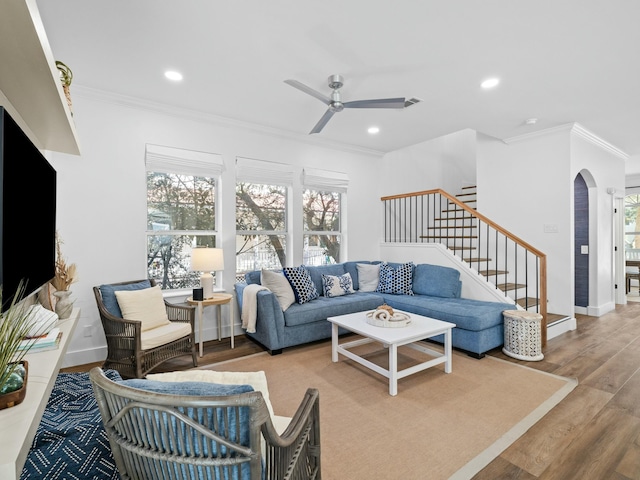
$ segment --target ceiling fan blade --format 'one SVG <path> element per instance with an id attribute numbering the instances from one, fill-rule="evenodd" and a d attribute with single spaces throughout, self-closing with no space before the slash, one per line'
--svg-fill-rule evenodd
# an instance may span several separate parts
<path id="1" fill-rule="evenodd" d="M 328 109 L 310 132 L 310 134 L 319 133 L 328 122 L 331 118 L 335 112 L 330 109 Z"/>
<path id="2" fill-rule="evenodd" d="M 296 80 L 289 79 L 284 81 L 286 83 L 291 86 L 300 90 L 318 99 L 327 105 L 331 105 L 331 99 L 325 95 L 307 86 Z"/>
<path id="3" fill-rule="evenodd" d="M 348 102 L 344 102 L 343 105 L 346 108 L 391 108 L 400 109 L 405 107 L 405 97 L 399 97 L 397 98 L 377 99 L 352 101 Z"/>

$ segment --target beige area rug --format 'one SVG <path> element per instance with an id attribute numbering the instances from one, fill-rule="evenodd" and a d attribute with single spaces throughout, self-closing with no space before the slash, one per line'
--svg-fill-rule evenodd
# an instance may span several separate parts
<path id="1" fill-rule="evenodd" d="M 341 356 L 338 363 L 331 363 L 331 341 L 303 347 L 288 349 L 282 354 L 271 357 L 267 352 L 199 368 L 222 371 L 265 371 L 272 405 L 276 415 L 293 416 L 307 388 L 314 387 L 320 391 L 322 474 L 324 480 L 394 479 L 415 480 L 462 479 L 472 477 L 519 437 L 572 390 L 578 382 L 489 357 L 479 360 L 454 352 L 452 374 L 445 374 L 443 364 L 399 380 L 397 397 L 388 395 L 388 379 Z M 386 367 L 387 355 L 380 345 L 371 344 L 360 347 L 359 353 L 371 352 L 366 358 Z M 407 347 L 400 347 L 398 363 L 402 367 L 414 363 L 419 353 Z"/>

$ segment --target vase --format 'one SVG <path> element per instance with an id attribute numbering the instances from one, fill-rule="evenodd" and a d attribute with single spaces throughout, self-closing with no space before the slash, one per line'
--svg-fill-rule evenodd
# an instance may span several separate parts
<path id="1" fill-rule="evenodd" d="M 72 312 L 73 308 L 73 302 L 70 297 L 72 291 L 67 290 L 53 292 L 53 295 L 58 299 L 55 306 L 55 311 L 59 318 L 61 320 L 69 318 Z"/>

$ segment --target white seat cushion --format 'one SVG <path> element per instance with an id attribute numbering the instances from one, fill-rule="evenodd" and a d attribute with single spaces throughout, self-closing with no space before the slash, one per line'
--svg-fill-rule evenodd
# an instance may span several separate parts
<path id="1" fill-rule="evenodd" d="M 169 322 L 168 324 L 144 331 L 141 334 L 141 346 L 142 350 L 148 350 L 165 344 L 191 334 L 191 327 L 189 323 L 179 322 Z"/>
<path id="2" fill-rule="evenodd" d="M 166 325 L 170 323 L 167 314 L 161 289 L 159 285 L 153 287 L 139 290 L 119 291 L 115 291 L 116 298 L 124 319 L 130 320 L 134 320 L 142 322 L 142 332 Z"/>
<path id="3" fill-rule="evenodd" d="M 188 371 L 182 371 L 152 374 L 147 375 L 147 379 L 152 380 L 170 382 L 178 382 L 183 381 L 217 383 L 219 384 L 236 385 L 251 385 L 255 391 L 261 391 L 272 419 L 274 418 L 274 412 L 269 397 L 266 375 L 264 371 L 252 372 L 227 372 L 207 370 L 190 370 Z"/>

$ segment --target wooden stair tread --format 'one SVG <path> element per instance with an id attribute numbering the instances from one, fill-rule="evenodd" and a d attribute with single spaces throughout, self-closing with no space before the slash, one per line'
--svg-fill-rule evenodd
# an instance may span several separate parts
<path id="1" fill-rule="evenodd" d="M 487 270 L 479 271 L 478 273 L 482 274 L 480 275 L 488 276 L 505 275 L 509 273 L 509 271 L 503 270 L 497 270 L 493 269 L 495 270 Z"/>
<path id="2" fill-rule="evenodd" d="M 441 210 L 441 213 L 456 212 L 467 212 L 470 218 L 473 218 L 473 215 L 465 210 L 460 208 L 454 208 L 452 209 L 447 209 Z"/>
<path id="3" fill-rule="evenodd" d="M 472 257 L 470 258 L 463 258 L 463 260 L 470 263 L 474 263 L 489 262 L 494 261 L 490 258 L 476 257 Z"/>
<path id="4" fill-rule="evenodd" d="M 461 187 L 461 190 L 472 189 L 476 189 L 477 187 L 476 185 L 473 185 L 469 186 L 465 186 Z"/>
<path id="5" fill-rule="evenodd" d="M 418 238 L 433 239 L 476 239 L 479 237 L 476 235 L 422 235 Z"/>
<path id="6" fill-rule="evenodd" d="M 444 245 L 448 248 L 452 250 L 476 250 L 476 247 L 466 246 L 448 246 Z"/>
<path id="7" fill-rule="evenodd" d="M 470 215 L 464 216 L 459 216 L 456 215 L 452 216 L 444 217 L 440 217 L 433 219 L 436 221 L 444 221 L 463 220 L 476 220 L 476 217 Z"/>
<path id="8" fill-rule="evenodd" d="M 523 284 L 520 284 L 508 282 L 506 283 L 496 284 L 496 287 L 503 291 L 509 291 L 518 289 L 523 288 L 527 285 Z"/>
<path id="9" fill-rule="evenodd" d="M 530 308 L 538 305 L 539 304 L 539 300 L 538 298 L 530 297 L 524 297 L 516 299 L 516 303 L 522 307 L 525 308 Z"/>
<path id="10" fill-rule="evenodd" d="M 454 226 L 445 225 L 441 226 L 437 226 L 427 227 L 427 230 L 436 230 L 455 229 L 478 229 L 477 225 L 462 225 Z"/>
<path id="11" fill-rule="evenodd" d="M 455 195 L 456 198 L 461 197 L 469 196 L 473 196 L 477 194 L 474 192 L 470 192 L 472 193 L 463 193 Z"/>

